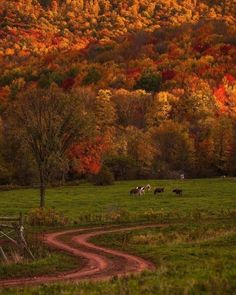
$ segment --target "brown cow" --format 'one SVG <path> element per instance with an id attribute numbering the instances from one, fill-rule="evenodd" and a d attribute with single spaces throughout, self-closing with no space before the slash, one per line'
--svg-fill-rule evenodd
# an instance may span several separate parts
<path id="1" fill-rule="evenodd" d="M 182 189 L 174 189 L 173 192 L 177 194 L 175 195 L 182 195 Z"/>
<path id="2" fill-rule="evenodd" d="M 156 188 L 154 191 L 154 195 L 158 194 L 159 193 L 164 193 L 164 188 L 163 187 L 161 188 Z"/>

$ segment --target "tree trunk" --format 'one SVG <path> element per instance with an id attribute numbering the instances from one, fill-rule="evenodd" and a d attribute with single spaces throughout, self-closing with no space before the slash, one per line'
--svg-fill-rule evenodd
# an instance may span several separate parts
<path id="1" fill-rule="evenodd" d="M 45 182 L 44 173 L 42 168 L 40 168 L 40 207 L 43 208 L 45 207 L 45 193 L 46 189 Z"/>

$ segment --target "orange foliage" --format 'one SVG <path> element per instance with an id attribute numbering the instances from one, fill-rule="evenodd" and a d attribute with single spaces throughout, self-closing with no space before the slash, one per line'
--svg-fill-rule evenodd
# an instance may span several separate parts
<path id="1" fill-rule="evenodd" d="M 73 170 L 78 173 L 87 173 L 96 174 L 100 171 L 102 163 L 102 159 L 103 155 L 107 152 L 108 148 L 108 145 L 105 139 L 101 137 L 97 137 L 96 139 L 82 142 L 74 145 L 71 148 L 68 154 L 70 159 L 73 160 L 74 164 L 73 166 Z"/>
<path id="2" fill-rule="evenodd" d="M 214 91 L 214 95 L 217 101 L 220 113 L 226 114 L 230 114 L 233 109 L 234 111 L 234 109 L 236 105 L 236 99 L 235 95 L 230 93 L 229 91 L 229 87 L 231 87 L 234 85 L 236 85 L 236 80 L 232 75 L 228 74 L 226 74 L 223 79 L 223 83 L 219 85 L 219 87 Z"/>

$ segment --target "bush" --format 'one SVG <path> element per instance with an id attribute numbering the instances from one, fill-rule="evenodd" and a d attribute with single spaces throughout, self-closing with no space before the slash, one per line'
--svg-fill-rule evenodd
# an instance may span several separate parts
<path id="1" fill-rule="evenodd" d="M 36 209 L 32 209 L 28 212 L 27 219 L 27 223 L 32 226 L 50 226 L 65 225 L 68 223 L 68 219 L 61 213 L 57 212 L 55 209 L 50 208 L 34 208 Z"/>
<path id="2" fill-rule="evenodd" d="M 112 185 L 114 182 L 114 177 L 112 173 L 107 166 L 103 166 L 99 173 L 96 175 L 94 181 L 95 185 Z"/>

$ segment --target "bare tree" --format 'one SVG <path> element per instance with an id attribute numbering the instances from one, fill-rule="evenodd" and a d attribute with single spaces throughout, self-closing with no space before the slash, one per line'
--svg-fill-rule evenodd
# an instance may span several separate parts
<path id="1" fill-rule="evenodd" d="M 45 207 L 45 190 L 52 171 L 58 163 L 63 163 L 66 157 L 66 153 L 68 149 L 72 144 L 77 142 L 83 137 L 88 135 L 90 125 L 88 116 L 82 99 L 80 95 L 71 93 L 67 94 L 63 92 L 55 86 L 50 87 L 52 88 L 46 90 L 42 89 L 36 89 L 30 90 L 21 95 L 13 104 L 8 111 L 9 124 L 6 124 L 9 129 L 10 125 L 14 133 L 22 144 L 28 146 L 36 163 L 39 174 L 40 188 L 40 207 Z"/>

